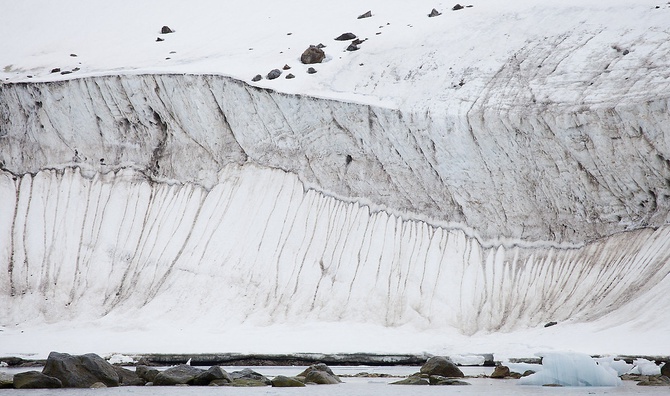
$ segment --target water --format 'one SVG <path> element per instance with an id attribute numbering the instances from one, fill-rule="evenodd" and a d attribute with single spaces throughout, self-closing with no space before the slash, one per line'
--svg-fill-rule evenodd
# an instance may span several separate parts
<path id="1" fill-rule="evenodd" d="M 393 386 L 388 384 L 398 378 L 358 378 L 344 377 L 341 385 L 313 385 L 302 388 L 276 388 L 268 387 L 246 388 L 224 387 L 126 387 L 95 389 L 60 389 L 28 390 L 0 389 L 0 396 L 48 396 L 52 395 L 99 396 L 118 396 L 127 395 L 150 396 L 204 396 L 213 395 L 236 396 L 406 396 L 411 393 L 412 396 L 441 396 L 446 394 L 466 396 L 489 395 L 501 396 L 518 395 L 574 396 L 579 395 L 650 395 L 667 394 L 667 388 L 637 386 L 635 382 L 625 381 L 622 387 L 569 387 L 559 388 L 528 386 L 518 386 L 516 380 L 500 380 L 485 378 L 465 378 L 472 386 Z M 393 367 L 349 366 L 331 367 L 337 375 L 353 375 L 361 372 L 376 373 L 383 373 L 400 376 L 405 376 L 418 371 L 420 367 L 401 366 Z M 270 366 L 250 368 L 269 377 L 280 375 L 294 376 L 301 372 L 306 367 L 296 366 Z M 469 375 L 490 374 L 493 368 L 483 367 L 463 367 L 464 374 Z M 244 367 L 224 367 L 228 372 L 240 370 Z M 3 369 L 3 371 L 13 373 L 19 371 Z"/>

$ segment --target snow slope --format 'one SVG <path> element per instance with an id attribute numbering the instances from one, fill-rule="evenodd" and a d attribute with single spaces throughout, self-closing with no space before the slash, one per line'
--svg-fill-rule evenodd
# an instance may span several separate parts
<path id="1" fill-rule="evenodd" d="M 301 1 L 284 4 L 259 0 L 232 4 L 208 1 L 119 2 L 102 4 L 73 0 L 16 2 L 3 6 L 0 51 L 0 201 L 0 265 L 8 269 L 0 281 L 0 353 L 46 353 L 50 349 L 111 352 L 172 351 L 344 352 L 348 351 L 531 354 L 538 349 L 574 349 L 590 353 L 670 353 L 658 340 L 670 330 L 670 317 L 655 307 L 670 288 L 667 216 L 670 206 L 668 116 L 670 5 L 644 1 L 579 2 L 479 1 L 460 11 L 451 11 L 452 3 L 370 1 L 330 4 Z M 321 41 L 328 56 L 312 75 L 298 61 L 302 50 Z M 286 64 L 297 78 L 251 82 L 250 78 Z M 368 39 L 354 53 L 332 38 L 348 30 Z M 176 32 L 159 35 L 165 23 Z M 373 18 L 355 19 L 370 8 Z M 433 6 L 444 14 L 427 18 Z M 72 74 L 51 73 L 57 67 Z"/>

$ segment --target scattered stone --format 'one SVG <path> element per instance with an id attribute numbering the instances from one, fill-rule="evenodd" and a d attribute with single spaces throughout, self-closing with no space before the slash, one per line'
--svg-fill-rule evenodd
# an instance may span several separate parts
<path id="1" fill-rule="evenodd" d="M 76 57 L 79 55 L 72 53 L 71 52 L 70 57 Z"/>
<path id="2" fill-rule="evenodd" d="M 467 5 L 466 8 L 471 8 L 474 6 L 472 5 Z"/>
<path id="3" fill-rule="evenodd" d="M 437 10 L 433 8 L 431 12 L 430 13 L 429 15 L 428 13 L 428 17 L 435 17 L 441 15 L 441 13 L 437 11 Z"/>
<path id="4" fill-rule="evenodd" d="M 288 74 L 287 74 L 285 78 L 288 79 L 292 79 L 296 77 L 292 74 L 290 73 Z"/>
<path id="5" fill-rule="evenodd" d="M 321 49 L 315 46 L 311 45 L 301 54 L 301 62 L 304 64 L 312 64 L 321 63 L 325 57 L 325 52 Z"/>
<path id="6" fill-rule="evenodd" d="M 307 73 L 310 74 L 314 74 L 318 72 L 312 67 L 310 67 L 309 69 L 308 67 Z"/>
<path id="7" fill-rule="evenodd" d="M 345 49 L 348 51 L 356 51 L 360 49 L 358 46 L 352 43 L 353 44 L 351 44 Z"/>
<path id="8" fill-rule="evenodd" d="M 282 73 L 282 71 L 278 69 L 273 69 L 267 74 L 266 78 L 269 80 L 273 80 L 279 77 Z"/>
<path id="9" fill-rule="evenodd" d="M 494 378 L 499 379 L 504 378 L 510 376 L 511 373 L 509 367 L 502 365 L 500 365 L 495 368 L 493 372 L 490 376 L 490 378 Z"/>
<path id="10" fill-rule="evenodd" d="M 287 64 L 286 63 L 283 67 L 283 70 L 288 70 L 292 68 Z"/>
<path id="11" fill-rule="evenodd" d="M 371 9 L 363 14 L 359 15 L 357 19 L 361 19 L 368 18 L 372 16 Z"/>
<path id="12" fill-rule="evenodd" d="M 262 78 L 263 77 L 259 74 L 255 76 L 252 79 L 253 82 L 256 82 L 261 80 Z"/>
<path id="13" fill-rule="evenodd" d="M 458 380 L 453 378 L 449 378 L 437 375 L 431 375 L 429 378 L 429 384 L 432 385 L 471 385 L 470 383 L 463 381 Z"/>
<path id="14" fill-rule="evenodd" d="M 78 67 L 74 67 L 76 68 L 72 69 L 72 72 L 75 72 L 80 70 L 80 68 Z"/>
<path id="15" fill-rule="evenodd" d="M 232 383 L 233 381 L 231 377 L 224 369 L 219 366 L 213 366 L 204 372 L 196 376 L 190 384 L 198 386 L 202 386 L 209 385 L 213 381 L 217 381 L 217 385 L 226 384 Z"/>
<path id="16" fill-rule="evenodd" d="M 631 52 L 627 49 L 626 49 L 622 52 L 622 56 L 623 54 L 624 56 L 630 53 Z"/>
<path id="17" fill-rule="evenodd" d="M 144 365 L 137 365 L 136 368 L 135 372 L 139 377 L 143 379 L 147 382 L 153 382 L 155 378 L 159 373 L 160 372 L 156 369 L 150 368 L 148 366 Z"/>
<path id="18" fill-rule="evenodd" d="M 182 364 L 177 366 L 171 367 L 164 371 L 160 372 L 154 379 L 153 384 L 157 386 L 172 386 L 180 384 L 189 384 L 199 375 L 205 372 L 205 370 L 184 364 Z"/>
<path id="19" fill-rule="evenodd" d="M 59 68 L 53 68 L 51 71 L 51 73 L 57 73 L 61 71 L 61 69 Z"/>
<path id="20" fill-rule="evenodd" d="M 292 32 L 288 32 L 287 34 L 288 36 L 292 35 Z"/>
<path id="21" fill-rule="evenodd" d="M 364 40 L 359 40 L 361 39 L 357 38 L 351 42 L 353 43 L 351 44 L 358 45 L 363 44 Z"/>
<path id="22" fill-rule="evenodd" d="M 20 373 L 14 375 L 13 380 L 13 387 L 16 389 L 46 389 L 61 388 L 63 387 L 62 383 L 59 379 L 49 376 L 37 371 L 29 371 Z"/>
<path id="23" fill-rule="evenodd" d="M 272 386 L 275 387 L 305 387 L 305 384 L 300 381 L 297 379 L 280 375 L 274 378 L 271 382 Z"/>
<path id="24" fill-rule="evenodd" d="M 136 371 L 129 370 L 119 366 L 113 366 L 114 370 L 115 370 L 119 377 L 119 382 L 120 386 L 144 386 L 147 381 L 139 376 Z"/>
<path id="25" fill-rule="evenodd" d="M 441 356 L 432 357 L 421 367 L 420 372 L 422 374 L 433 375 L 437 375 L 445 377 L 457 377 L 461 378 L 465 376 L 462 371 L 449 359 L 445 357 Z"/>
<path id="26" fill-rule="evenodd" d="M 452 9 L 453 11 L 460 10 L 464 8 L 462 5 L 458 4 L 457 4 L 452 7 Z"/>
<path id="27" fill-rule="evenodd" d="M 558 323 L 554 321 L 551 321 L 547 323 L 543 326 L 546 328 L 546 327 L 550 327 L 558 324 Z"/>
<path id="28" fill-rule="evenodd" d="M 321 49 L 326 47 L 324 44 L 320 43 L 316 45 L 316 47 Z"/>
<path id="29" fill-rule="evenodd" d="M 62 75 L 71 74 L 72 72 L 68 70 L 64 70 L 66 71 L 61 71 L 60 75 L 61 74 Z"/>
<path id="30" fill-rule="evenodd" d="M 156 42 L 160 42 L 164 41 L 164 39 L 159 37 L 157 37 L 156 40 Z"/>
<path id="31" fill-rule="evenodd" d="M 56 378 L 60 380 L 63 387 L 72 388 L 88 388 L 93 384 L 100 381 L 109 387 L 115 387 L 119 386 L 119 377 L 113 366 L 101 357 L 95 354 L 75 355 L 70 355 L 65 353 L 51 352 L 48 357 L 42 373 L 48 376 Z"/>
<path id="32" fill-rule="evenodd" d="M 354 34 L 350 32 L 348 32 L 342 34 L 333 40 L 340 41 L 346 41 L 355 39 L 357 36 Z"/>
<path id="33" fill-rule="evenodd" d="M 394 382 L 391 382 L 390 385 L 428 385 L 430 384 L 428 380 L 424 378 L 417 376 L 410 376 L 408 378 Z"/>
<path id="34" fill-rule="evenodd" d="M 161 34 L 167 34 L 172 33 L 175 31 L 173 30 L 167 26 L 163 26 L 161 29 Z"/>
<path id="35" fill-rule="evenodd" d="M 322 363 L 318 363 L 310 366 L 297 376 L 299 378 L 304 378 L 304 383 L 327 384 L 337 384 L 342 382 L 339 377 L 335 375 L 332 371 L 326 364 Z"/>

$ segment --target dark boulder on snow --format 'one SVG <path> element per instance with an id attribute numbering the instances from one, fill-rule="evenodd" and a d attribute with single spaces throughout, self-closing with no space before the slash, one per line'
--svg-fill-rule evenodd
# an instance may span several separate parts
<path id="1" fill-rule="evenodd" d="M 342 34 L 333 40 L 340 41 L 346 41 L 355 39 L 357 36 L 354 34 L 350 32 L 348 32 Z"/>
<path id="2" fill-rule="evenodd" d="M 166 370 L 159 373 L 154 379 L 153 384 L 157 386 L 169 386 L 176 385 L 191 384 L 197 376 L 205 372 L 205 370 L 190 366 L 191 365 L 182 364 L 177 366 L 171 367 Z"/>
<path id="3" fill-rule="evenodd" d="M 308 68 L 307 73 L 309 74 L 313 74 L 317 73 L 316 69 L 312 68 L 314 67 L 309 67 L 311 68 Z"/>
<path id="4" fill-rule="evenodd" d="M 72 388 L 88 388 L 93 384 L 100 381 L 108 387 L 114 387 L 119 386 L 119 377 L 113 366 L 108 362 L 96 354 L 74 355 L 70 355 L 65 353 L 51 352 L 48 357 L 43 370 L 43 374 L 59 379 L 62 383 L 63 387 Z"/>
<path id="5" fill-rule="evenodd" d="M 455 10 L 460 10 L 464 8 L 462 5 L 458 4 L 457 4 L 452 7 L 452 10 L 457 11 Z"/>
<path id="6" fill-rule="evenodd" d="M 420 372 L 422 374 L 433 375 L 437 375 L 445 377 L 464 377 L 463 372 L 449 359 L 445 357 L 439 356 L 432 357 L 421 367 Z"/>
<path id="7" fill-rule="evenodd" d="M 175 32 L 171 28 L 167 26 L 163 26 L 161 29 L 161 34 L 167 34 Z"/>
<path id="8" fill-rule="evenodd" d="M 289 70 L 292 68 L 287 64 L 286 64 L 283 66 L 283 70 Z"/>
<path id="9" fill-rule="evenodd" d="M 550 327 L 558 324 L 557 322 L 553 321 L 547 323 L 543 326 L 546 328 L 546 327 Z"/>
<path id="10" fill-rule="evenodd" d="M 288 74 L 287 74 L 285 78 L 287 79 L 291 79 L 295 78 L 295 75 L 294 75 L 290 73 Z"/>
<path id="11" fill-rule="evenodd" d="M 279 77 L 282 73 L 282 71 L 278 69 L 273 69 L 267 74 L 266 78 L 269 80 L 273 80 Z"/>
<path id="12" fill-rule="evenodd" d="M 441 13 L 437 11 L 437 10 L 433 8 L 431 12 L 430 13 L 429 15 L 428 13 L 428 17 L 435 17 L 441 15 Z"/>
<path id="13" fill-rule="evenodd" d="M 301 62 L 304 64 L 310 64 L 321 63 L 325 57 L 325 53 L 322 49 L 312 45 L 311 45 L 301 54 Z"/>
<path id="14" fill-rule="evenodd" d="M 353 44 L 351 44 L 345 49 L 348 51 L 356 51 L 360 49 L 358 46 L 352 43 Z"/>
<path id="15" fill-rule="evenodd" d="M 159 37 L 157 37 L 155 41 L 157 42 L 161 42 L 165 40 L 164 39 Z"/>
<path id="16" fill-rule="evenodd" d="M 252 78 L 252 81 L 255 82 L 262 80 L 262 76 L 259 74 L 258 74 Z"/>
<path id="17" fill-rule="evenodd" d="M 363 14 L 359 15 L 357 19 L 362 19 L 371 17 L 372 15 L 371 11 L 370 10 L 368 11 Z"/>
<path id="18" fill-rule="evenodd" d="M 13 382 L 13 387 L 16 389 L 46 389 L 63 388 L 62 384 L 60 380 L 37 371 L 29 371 L 20 373 L 14 375 Z"/>
<path id="19" fill-rule="evenodd" d="M 297 376 L 299 378 L 304 378 L 304 383 L 325 384 L 337 384 L 342 382 L 339 377 L 335 375 L 331 369 L 324 363 L 319 363 L 310 366 Z"/>
<path id="20" fill-rule="evenodd" d="M 51 71 L 51 73 L 58 73 L 62 70 L 59 68 L 53 68 Z"/>

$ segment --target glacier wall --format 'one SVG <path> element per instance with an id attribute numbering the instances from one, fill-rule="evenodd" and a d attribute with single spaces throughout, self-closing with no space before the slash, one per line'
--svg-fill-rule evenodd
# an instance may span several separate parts
<path id="1" fill-rule="evenodd" d="M 492 84 L 456 105 L 442 102 L 444 107 L 400 110 L 275 92 L 221 76 L 185 75 L 153 75 L 94 77 L 60 82 L 0 85 L 0 167 L 18 176 L 50 168 L 79 167 L 86 176 L 130 167 L 155 180 L 197 184 L 209 189 L 217 184 L 217 173 L 227 165 L 250 163 L 295 173 L 306 186 L 343 200 L 365 202 L 388 212 L 441 226 L 466 230 L 485 244 L 494 245 L 500 240 L 578 245 L 620 232 L 666 224 L 670 203 L 670 123 L 667 98 L 655 94 L 644 99 L 633 90 L 632 94 L 589 103 L 535 100 L 523 88 L 518 65 L 509 64 L 491 79 Z"/>
<path id="2" fill-rule="evenodd" d="M 279 323 L 328 322 L 332 321 L 366 323 L 394 327 L 410 324 L 418 329 L 455 328 L 467 335 L 480 331 L 509 331 L 552 321 L 595 321 L 617 310 L 639 311 L 666 290 L 670 268 L 670 227 L 639 230 L 616 235 L 579 248 L 485 247 L 462 231 L 433 227 L 421 221 L 408 220 L 352 202 L 348 203 L 305 188 L 293 173 L 246 164 L 225 166 L 211 191 L 193 184 L 156 183 L 138 170 L 126 169 L 86 178 L 79 169 L 47 170 L 18 177 L 6 172 L 0 173 L 0 261 L 4 275 L 0 279 L 0 301 L 3 323 L 45 323 L 92 320 L 111 314 L 128 323 L 146 323 L 167 317 L 196 325 L 205 319 L 228 326 L 238 322 L 262 326 Z M 641 318 L 630 315 L 631 322 Z"/>

